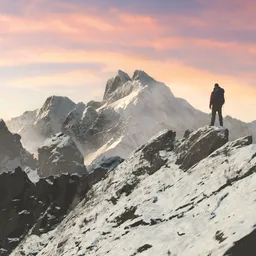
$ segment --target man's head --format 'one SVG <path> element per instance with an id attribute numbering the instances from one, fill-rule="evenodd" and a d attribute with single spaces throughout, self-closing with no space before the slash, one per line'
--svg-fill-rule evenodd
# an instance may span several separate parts
<path id="1" fill-rule="evenodd" d="M 219 84 L 217 83 L 215 83 L 214 86 L 214 88 L 219 88 Z"/>

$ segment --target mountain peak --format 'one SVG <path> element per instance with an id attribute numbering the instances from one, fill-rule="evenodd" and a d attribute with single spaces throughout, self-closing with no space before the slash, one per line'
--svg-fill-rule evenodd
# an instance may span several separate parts
<path id="1" fill-rule="evenodd" d="M 73 102 L 67 97 L 65 96 L 61 96 L 53 95 L 51 96 L 50 96 L 46 99 L 45 103 L 52 102 L 57 102 L 66 101 Z"/>
<path id="2" fill-rule="evenodd" d="M 118 70 L 117 75 L 118 76 L 119 76 L 122 82 L 125 83 L 128 81 L 132 80 L 131 79 L 127 73 L 121 70 Z"/>
<path id="3" fill-rule="evenodd" d="M 48 110 L 52 110 L 53 111 L 55 109 L 59 111 L 64 107 L 66 110 L 66 108 L 70 109 L 74 108 L 76 104 L 71 100 L 67 97 L 53 95 L 53 96 L 48 97 L 42 107 L 39 111 L 38 115 L 40 115 L 46 111 Z"/>
<path id="4" fill-rule="evenodd" d="M 120 88 L 126 83 L 129 81 L 131 81 L 131 79 L 128 74 L 122 71 L 123 70 L 118 70 L 117 75 L 114 77 L 108 80 L 107 83 L 104 95 L 104 100 L 109 100 L 115 92 L 116 91 Z"/>
<path id="5" fill-rule="evenodd" d="M 141 83 L 146 84 L 155 83 L 156 81 L 155 79 L 148 75 L 145 71 L 141 70 L 135 70 L 134 75 L 133 73 L 133 77 L 132 79 L 136 81 L 140 81 Z"/>
<path id="6" fill-rule="evenodd" d="M 6 124 L 3 119 L 0 118 L 0 130 L 4 131 L 8 131 L 7 125 Z"/>

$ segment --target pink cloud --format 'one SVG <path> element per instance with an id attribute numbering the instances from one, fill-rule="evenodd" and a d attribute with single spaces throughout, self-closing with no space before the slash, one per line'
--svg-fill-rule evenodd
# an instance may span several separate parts
<path id="1" fill-rule="evenodd" d="M 96 9 L 86 9 L 69 3 L 64 5 L 70 12 L 48 12 L 43 9 L 44 1 L 32 1 L 24 10 L 24 16 L 0 15 L 0 31 L 5 34 L 5 38 L 0 39 L 0 45 L 9 46 L 7 50 L 0 50 L 0 65 L 5 66 L 23 65 L 29 63 L 103 63 L 105 67 L 102 71 L 103 77 L 97 80 L 91 72 L 86 73 L 88 83 L 95 79 L 100 83 L 104 84 L 107 78 L 105 74 L 111 73 L 118 69 L 123 69 L 132 72 L 135 68 L 144 69 L 153 76 L 169 84 L 176 94 L 189 99 L 196 107 L 206 110 L 208 103 L 208 95 L 214 81 L 219 81 L 226 87 L 229 94 L 230 101 L 227 105 L 227 111 L 234 114 L 237 101 L 255 102 L 256 87 L 250 86 L 255 76 L 251 73 L 236 71 L 240 74 L 229 76 L 197 67 L 197 60 L 203 60 L 205 64 L 209 63 L 218 67 L 236 61 L 241 67 L 255 64 L 256 43 L 246 43 L 238 39 L 226 41 L 200 38 L 193 34 L 180 36 L 178 32 L 190 32 L 191 27 L 203 31 L 213 31 L 230 28 L 241 29 L 251 29 L 256 27 L 254 15 L 255 3 L 247 0 L 241 7 L 241 1 L 235 0 L 232 6 L 232 12 L 224 13 L 221 8 L 223 1 L 215 1 L 212 10 L 207 10 L 197 17 L 175 14 L 156 17 L 123 12 L 116 9 L 112 9 L 101 12 Z M 75 70 L 62 74 L 32 78 L 25 78 L 18 81 L 10 80 L 9 85 L 17 87 L 50 87 L 51 83 L 67 85 L 65 87 L 82 84 L 86 77 L 81 70 Z M 92 44 L 94 50 L 83 50 L 60 47 L 57 42 L 52 39 L 52 46 L 42 47 L 39 43 L 26 47 L 19 46 L 19 38 L 31 40 L 35 37 L 43 38 L 51 35 L 67 43 Z M 181 57 L 179 61 L 171 53 L 175 54 L 175 50 L 186 51 L 187 57 L 191 58 L 193 62 L 185 65 L 185 60 Z M 167 53 L 163 61 L 157 54 L 162 56 Z M 60 2 L 56 1 L 52 5 L 57 6 Z M 110 50 L 109 45 L 113 46 L 114 50 Z M 143 52 L 144 48 L 148 48 L 148 51 Z M 150 50 L 155 50 L 154 56 Z M 137 51 L 132 48 L 139 47 Z M 16 40 L 11 39 L 16 35 Z"/>

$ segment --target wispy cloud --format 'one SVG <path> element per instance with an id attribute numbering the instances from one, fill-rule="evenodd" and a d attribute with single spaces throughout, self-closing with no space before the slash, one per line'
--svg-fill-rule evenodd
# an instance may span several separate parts
<path id="1" fill-rule="evenodd" d="M 78 0 L 71 1 L 63 0 L 52 1 L 48 0 L 20 0 L 11 4 L 5 0 L 0 0 L 0 81 L 5 87 L 32 90 L 46 88 L 51 92 L 62 90 L 72 96 L 77 95 L 69 88 L 86 88 L 91 91 L 94 83 L 98 96 L 100 98 L 108 76 L 113 75 L 117 69 L 123 69 L 131 72 L 136 68 L 143 69 L 170 85 L 174 92 L 195 104 L 198 108 L 206 110 L 208 103 L 208 95 L 213 83 L 217 80 L 226 87 L 230 101 L 227 105 L 227 111 L 237 116 L 236 101 L 244 101 L 245 114 L 238 117 L 248 120 L 255 118 L 249 109 L 256 93 L 255 72 L 256 66 L 255 58 L 256 52 L 256 23 L 255 19 L 256 3 L 251 0 L 239 1 L 241 0 L 213 1 L 194 0 L 174 1 L 160 0 L 138 1 L 133 0 L 125 2 L 117 0 L 90 0 L 86 1 Z"/>

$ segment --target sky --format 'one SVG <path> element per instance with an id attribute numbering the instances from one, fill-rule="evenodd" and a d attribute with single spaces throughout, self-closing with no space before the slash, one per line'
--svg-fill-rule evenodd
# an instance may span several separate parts
<path id="1" fill-rule="evenodd" d="M 225 115 L 229 115 L 247 122 L 256 120 L 256 2 L 252 0 L 133 0 L 126 1 L 114 0 L 0 0 L 0 117 L 7 119 L 21 114 L 25 111 L 39 108 L 50 95 L 67 96 L 76 102 L 102 99 L 107 80 L 121 69 L 131 75 L 137 69 L 143 70 L 156 79 L 168 85 L 176 96 L 184 98 L 196 108 L 209 113 L 209 99 L 214 83 L 218 83 L 225 89 L 226 103 L 223 111 Z"/>

